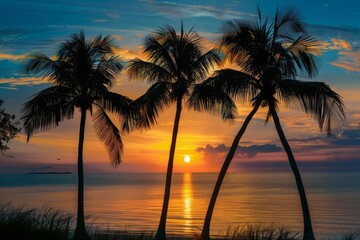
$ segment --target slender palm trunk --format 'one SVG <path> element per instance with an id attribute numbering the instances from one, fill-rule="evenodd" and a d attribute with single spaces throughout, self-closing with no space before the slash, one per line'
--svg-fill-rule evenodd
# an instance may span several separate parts
<path id="1" fill-rule="evenodd" d="M 228 168 L 232 160 L 240 140 L 246 129 L 249 123 L 257 111 L 260 105 L 260 104 L 257 103 L 254 108 L 247 117 L 239 131 L 235 137 L 233 141 L 230 149 L 224 162 L 220 172 L 210 200 L 207 211 L 201 235 L 201 240 L 206 240 L 210 238 L 210 225 L 212 217 L 213 212 L 219 191 Z"/>
<path id="2" fill-rule="evenodd" d="M 176 112 L 173 129 L 172 138 L 169 156 L 167 171 L 165 189 L 164 197 L 163 202 L 163 206 L 159 224 L 155 239 L 161 240 L 166 239 L 166 224 L 168 208 L 170 196 L 171 185 L 173 166 L 176 143 L 179 126 L 179 124 L 182 108 L 182 98 L 177 98 Z"/>
<path id="3" fill-rule="evenodd" d="M 285 150 L 289 160 L 291 168 L 295 177 L 298 191 L 300 197 L 303 216 L 304 233 L 303 238 L 305 240 L 315 240 L 315 238 L 312 227 L 311 218 L 305 191 L 299 170 L 291 149 L 289 144 L 282 129 L 279 118 L 275 109 L 274 106 L 270 106 L 270 111 L 274 121 L 275 126 L 282 144 Z"/>
<path id="4" fill-rule="evenodd" d="M 73 240 L 85 240 L 90 239 L 90 238 L 86 231 L 84 219 L 84 186 L 83 163 L 83 152 L 84 134 L 85 130 L 86 114 L 86 109 L 81 109 L 80 131 L 79 132 L 78 155 L 78 200 L 77 217 L 77 221 Z"/>

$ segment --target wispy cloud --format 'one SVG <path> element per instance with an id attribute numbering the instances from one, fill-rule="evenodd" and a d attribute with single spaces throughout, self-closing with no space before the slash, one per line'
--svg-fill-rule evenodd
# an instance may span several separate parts
<path id="1" fill-rule="evenodd" d="M 238 146 L 236 154 L 237 157 L 252 158 L 253 158 L 259 153 L 269 153 L 280 152 L 282 151 L 280 147 L 274 144 L 264 144 L 262 145 Z M 222 155 L 227 153 L 230 149 L 230 147 L 228 147 L 224 144 L 219 144 L 218 146 L 214 147 L 210 145 L 206 145 L 206 147 L 200 147 L 195 150 L 195 151 L 199 153 L 203 153 L 206 155 Z"/>
<path id="2" fill-rule="evenodd" d="M 0 60 L 4 60 L 17 61 L 22 60 L 27 58 L 28 54 L 24 54 L 18 55 L 6 53 L 0 53 Z"/>
<path id="3" fill-rule="evenodd" d="M 117 11 L 106 11 L 105 15 L 106 13 L 106 17 L 107 16 L 112 19 L 120 19 L 120 13 Z"/>
<path id="4" fill-rule="evenodd" d="M 238 17 L 245 17 L 254 16 L 253 14 L 242 12 L 221 8 L 217 8 L 213 6 L 207 5 L 203 5 L 187 4 L 168 1 L 159 2 L 152 0 L 143 0 L 146 2 L 152 7 L 158 11 L 162 15 L 167 16 L 174 17 L 174 15 L 180 17 L 210 17 L 218 19 L 222 19 Z"/>
<path id="5" fill-rule="evenodd" d="M 348 26 L 335 26 L 313 25 L 308 25 L 309 28 L 312 35 L 316 36 L 320 39 L 326 39 L 320 42 L 320 46 L 321 50 L 326 51 L 332 50 L 337 51 L 338 57 L 335 61 L 329 63 L 334 66 L 335 66 L 354 72 L 360 72 L 360 51 L 358 47 L 359 43 L 358 39 L 360 38 L 360 28 Z"/>
<path id="6" fill-rule="evenodd" d="M 37 77 L 21 77 L 19 78 L 0 78 L 0 87 L 3 88 L 15 90 L 17 90 L 18 85 L 19 86 L 25 86 L 36 85 L 45 84 L 49 82 L 46 79 Z M 6 86 L 1 86 L 4 85 Z"/>
<path id="7" fill-rule="evenodd" d="M 337 51 L 338 58 L 334 61 L 329 63 L 334 66 L 335 66 L 354 72 L 360 72 L 360 52 L 359 48 L 354 48 L 352 44 L 348 41 L 344 39 L 338 38 L 332 38 L 328 41 L 321 41 L 319 42 L 319 46 L 322 51 L 328 51 L 333 50 Z"/>
<path id="8" fill-rule="evenodd" d="M 356 72 L 360 72 L 360 50 L 357 50 L 353 51 L 340 51 L 339 53 L 339 57 L 335 62 L 331 62 L 332 65 L 343 68 L 349 71 Z"/>
<path id="9" fill-rule="evenodd" d="M 139 46 L 134 49 L 126 47 L 117 48 L 119 47 L 117 47 L 113 48 L 114 54 L 120 57 L 121 59 L 126 60 L 131 60 L 135 58 L 140 58 L 144 57 L 142 52 L 143 52 L 142 46 Z"/>
<path id="10" fill-rule="evenodd" d="M 97 23 L 102 23 L 110 21 L 107 19 L 94 19 L 96 20 L 92 20 Z"/>
<path id="11" fill-rule="evenodd" d="M 320 44 L 320 49 L 325 51 L 328 50 L 352 50 L 352 45 L 347 41 L 343 39 L 331 38 L 330 41 L 321 41 Z"/>
<path id="12" fill-rule="evenodd" d="M 356 42 L 358 39 L 360 35 L 360 28 L 353 27 L 347 26 L 335 26 L 323 25 L 307 24 L 310 33 L 314 36 L 318 36 L 319 39 L 329 39 L 333 38 L 338 39 L 343 39 L 347 41 L 348 42 Z"/>

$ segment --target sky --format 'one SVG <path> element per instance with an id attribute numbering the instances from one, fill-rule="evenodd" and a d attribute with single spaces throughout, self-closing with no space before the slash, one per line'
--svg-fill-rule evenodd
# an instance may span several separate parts
<path id="1" fill-rule="evenodd" d="M 37 92 L 50 86 L 41 78 L 31 75 L 26 75 L 22 69 L 22 65 L 28 54 L 34 51 L 40 51 L 53 57 L 61 43 L 68 39 L 71 34 L 84 30 L 86 36 L 90 38 L 100 34 L 105 35 L 112 34 L 119 49 L 116 53 L 123 58 L 124 63 L 136 57 L 142 58 L 142 45 L 144 37 L 152 34 L 154 30 L 167 24 L 179 30 L 182 19 L 185 29 L 193 28 L 203 39 L 204 46 L 209 48 L 219 32 L 220 27 L 228 18 L 253 19 L 257 13 L 257 5 L 261 10 L 263 15 L 271 19 L 277 8 L 282 9 L 294 6 L 300 13 L 309 33 L 321 42 L 321 53 L 318 60 L 320 70 L 314 81 L 323 81 L 343 97 L 347 115 L 347 119 L 344 126 L 334 129 L 331 136 L 319 131 L 317 123 L 303 112 L 286 109 L 281 104 L 279 115 L 285 132 L 301 170 L 306 171 L 341 171 L 360 170 L 360 15 L 360 2 L 354 0 L 336 1 L 291 0 L 277 1 L 252 1 L 216 0 L 166 1 L 144 0 L 125 1 L 115 0 L 106 1 L 22 0 L 0 1 L 0 98 L 4 100 L 4 109 L 20 118 L 21 105 Z M 241 126 L 246 116 L 251 110 L 251 106 L 239 104 L 237 118 L 233 121 L 223 121 L 217 116 L 185 109 L 182 115 L 176 150 L 174 172 L 218 172 L 234 137 Z M 111 166 L 105 148 L 97 138 L 92 126 L 91 118 L 87 120 L 84 151 L 85 171 L 90 172 L 165 172 L 167 163 L 174 117 L 174 105 L 160 114 L 157 125 L 146 131 L 136 131 L 129 134 L 123 134 L 124 150 L 122 163 L 116 169 Z M 41 171 L 76 171 L 79 113 L 74 119 L 62 122 L 57 128 L 46 132 L 38 133 L 27 143 L 23 133 L 11 142 L 5 156 L 0 156 L 0 173 L 15 173 Z M 266 112 L 260 109 L 250 124 L 240 143 L 229 171 L 237 172 L 254 170 L 290 171 L 288 162 L 272 122 L 265 125 Z M 134 80 L 130 81 L 124 71 L 119 77 L 113 91 L 134 99 L 142 95 L 150 85 L 148 83 Z M 188 164 L 183 161 L 186 154 L 192 159 Z"/>

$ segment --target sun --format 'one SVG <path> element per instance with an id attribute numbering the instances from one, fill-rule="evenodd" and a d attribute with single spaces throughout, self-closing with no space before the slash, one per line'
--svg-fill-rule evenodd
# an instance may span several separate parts
<path id="1" fill-rule="evenodd" d="M 189 155 L 185 155 L 184 157 L 184 161 L 185 163 L 189 163 L 191 160 L 190 156 Z"/>

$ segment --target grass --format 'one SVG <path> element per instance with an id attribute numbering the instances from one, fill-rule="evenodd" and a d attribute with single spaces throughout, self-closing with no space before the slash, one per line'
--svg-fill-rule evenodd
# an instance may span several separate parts
<path id="1" fill-rule="evenodd" d="M 106 230 L 97 230 L 95 231 L 93 236 L 93 240 L 149 240 L 154 239 L 154 235 L 152 233 L 140 232 L 123 231 L 119 231 L 108 229 Z"/>
<path id="2" fill-rule="evenodd" d="M 356 231 L 356 232 L 345 235 L 339 239 L 342 240 L 360 240 L 360 230 L 358 231 Z"/>
<path id="3" fill-rule="evenodd" d="M 23 207 L 15 207 L 8 203 L 6 204 L 0 205 L 0 235 L 1 239 L 36 240 L 68 240 L 69 236 L 70 226 L 73 220 L 72 216 L 45 206 L 39 209 L 26 209 Z"/>
<path id="4" fill-rule="evenodd" d="M 267 226 L 246 224 L 248 225 L 241 226 L 243 227 L 238 226 L 234 228 L 229 228 L 225 235 L 225 240 L 233 240 L 237 239 L 242 240 L 300 240 L 301 238 L 299 233 L 295 233 L 290 231 L 290 230 L 283 227 L 279 227 L 274 225 Z"/>
<path id="5" fill-rule="evenodd" d="M 0 206 L 0 239 L 8 240 L 12 239 L 21 240 L 70 240 L 71 235 L 75 221 L 75 218 L 70 214 L 59 211 L 45 206 L 39 209 L 27 209 L 24 207 L 15 207 L 8 203 Z M 211 237 L 212 239 L 231 240 L 301 240 L 301 234 L 292 232 L 285 228 L 273 225 L 267 226 L 249 224 L 241 227 L 230 228 L 223 234 Z M 107 229 L 95 228 L 95 224 L 90 224 L 89 232 L 92 236 L 92 240 L 149 240 L 154 239 L 154 234 L 147 232 L 125 231 L 116 230 L 108 228 Z M 360 240 L 360 230 L 353 233 L 345 235 L 334 240 Z M 183 236 L 168 235 L 168 239 L 176 240 L 197 239 L 200 237 L 198 236 L 183 235 Z"/>

